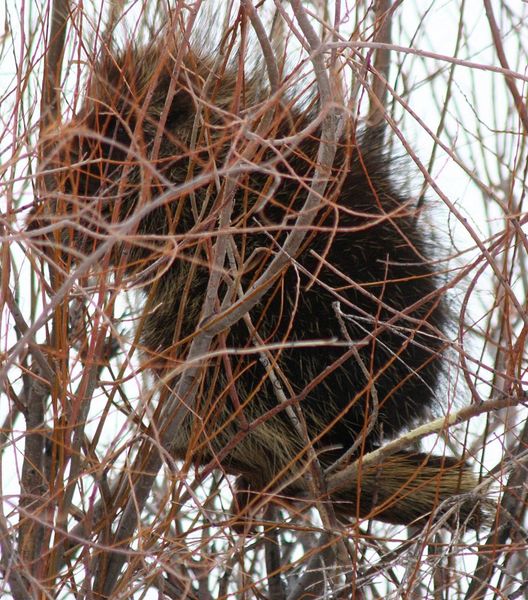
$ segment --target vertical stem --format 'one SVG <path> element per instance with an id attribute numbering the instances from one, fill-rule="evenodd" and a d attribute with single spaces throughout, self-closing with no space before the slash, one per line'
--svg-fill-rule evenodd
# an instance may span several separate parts
<path id="1" fill-rule="evenodd" d="M 44 474 L 44 439 L 42 432 L 44 417 L 45 403 L 49 390 L 41 383 L 37 374 L 30 382 L 25 411 L 26 431 L 24 457 L 21 481 L 21 493 L 19 505 L 20 515 L 18 546 L 21 562 L 24 568 L 34 573 L 37 581 L 43 572 L 42 564 L 39 560 L 43 551 L 44 521 L 43 511 L 46 501 L 46 495 L 47 487 Z"/>
<path id="2" fill-rule="evenodd" d="M 387 101 L 387 83 L 390 67 L 390 50 L 386 48 L 378 48 L 375 52 L 374 65 L 374 74 L 372 84 L 372 96 L 370 100 L 369 112 L 367 122 L 369 127 L 375 128 L 383 122 Z M 374 7 L 375 13 L 375 25 L 374 42 L 389 44 L 391 43 L 391 0 L 377 0 Z"/>
<path id="3" fill-rule="evenodd" d="M 282 565 L 281 561 L 280 542 L 277 528 L 272 526 L 265 529 L 265 556 L 269 595 L 269 600 L 285 600 L 286 594 L 284 583 L 281 577 L 281 569 Z M 277 521 L 277 508 L 271 504 L 267 508 L 265 515 L 265 520 L 272 523 Z"/>

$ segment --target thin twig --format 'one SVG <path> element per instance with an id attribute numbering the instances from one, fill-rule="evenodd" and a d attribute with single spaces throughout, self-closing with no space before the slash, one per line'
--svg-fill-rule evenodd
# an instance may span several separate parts
<path id="1" fill-rule="evenodd" d="M 490 27 L 496 52 L 502 67 L 505 71 L 505 78 L 506 84 L 512 96 L 516 110 L 523 125 L 525 134 L 528 134 L 528 111 L 526 105 L 526 98 L 523 98 L 519 92 L 515 83 L 514 77 L 506 72 L 510 72 L 509 64 L 504 49 L 503 37 L 500 31 L 494 15 L 492 4 L 490 0 L 483 0 L 486 14 Z"/>
<path id="2" fill-rule="evenodd" d="M 512 458 L 514 465 L 505 486 L 500 506 L 497 510 L 497 517 L 496 522 L 485 542 L 481 544 L 477 552 L 479 558 L 477 566 L 472 575 L 471 582 L 465 595 L 465 600 L 480 600 L 487 596 L 489 589 L 493 589 L 492 579 L 495 575 L 500 555 L 508 550 L 507 540 L 511 537 L 514 524 L 522 524 L 522 516 L 526 509 L 527 494 L 526 489 L 526 463 L 515 463 L 515 456 L 525 451 L 528 446 L 528 419 L 519 438 L 517 449 Z"/>

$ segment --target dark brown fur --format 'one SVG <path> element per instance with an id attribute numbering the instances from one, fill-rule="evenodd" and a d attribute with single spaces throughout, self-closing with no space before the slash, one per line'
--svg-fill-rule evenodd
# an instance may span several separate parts
<path id="1" fill-rule="evenodd" d="M 243 319 L 213 340 L 212 353 L 195 385 L 196 413 L 189 413 L 172 447 L 179 458 L 205 465 L 218 455 L 225 471 L 243 476 L 251 489 L 279 486 L 285 495 L 307 496 L 302 472 L 308 458 L 307 445 L 286 410 L 278 410 L 278 394 L 297 401 L 312 444 L 325 468 L 356 443 L 354 459 L 419 421 L 441 404 L 435 394 L 441 369 L 446 312 L 431 258 L 431 240 L 413 211 L 414 200 L 401 194 L 394 183 L 392 162 L 383 149 L 383 132 L 358 135 L 351 121 L 341 139 L 322 207 L 300 250 L 251 312 L 251 324 Z M 319 141 L 317 130 L 299 135 L 310 124 L 310 114 L 275 104 L 275 115 L 250 161 L 238 159 L 249 141 L 245 131 L 255 131 L 262 118 L 257 105 L 266 95 L 255 81 L 244 84 L 231 69 L 211 74 L 213 63 L 189 53 L 176 63 L 177 49 L 155 45 L 104 56 L 95 67 L 82 109 L 61 131 L 48 164 L 59 169 L 52 193 L 32 211 L 31 228 L 56 223 L 66 253 L 87 254 L 113 232 L 111 224 L 122 224 L 142 210 L 144 215 L 128 228 L 128 240 L 113 244 L 111 261 L 117 276 L 142 288 L 146 299 L 140 326 L 145 360 L 164 382 L 183 363 L 200 321 L 219 213 L 225 200 L 226 173 L 238 169 L 230 231 L 236 247 L 229 250 L 237 268 L 225 262 L 218 302 L 236 300 L 236 289 L 247 290 L 268 265 L 294 222 L 310 188 Z M 471 491 L 476 481 L 462 461 L 402 452 L 375 469 L 369 467 L 358 482 L 333 496 L 338 512 L 408 524 L 456 493 Z M 268 141 L 298 135 L 297 143 L 272 144 Z M 263 357 L 274 363 L 275 381 L 263 365 Z M 255 349 L 260 341 L 273 348 L 267 353 Z M 334 304 L 337 300 L 346 318 L 338 318 Z M 357 344 L 360 361 L 351 350 L 350 340 Z M 462 504 L 462 518 L 469 516 L 469 507 Z M 64 227 L 65 214 L 73 225 Z M 160 383 L 161 400 L 167 392 Z"/>

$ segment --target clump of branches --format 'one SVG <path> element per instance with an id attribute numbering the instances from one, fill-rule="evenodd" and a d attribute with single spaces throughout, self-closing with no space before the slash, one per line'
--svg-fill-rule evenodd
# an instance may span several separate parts
<path id="1" fill-rule="evenodd" d="M 204 0 L 190 5 L 134 1 L 91 6 L 63 1 L 43 3 L 38 12 L 27 2 L 18 13 L 8 13 L 0 50 L 2 60 L 0 169 L 2 197 L 1 328 L 0 564 L 3 596 L 15 598 L 266 598 L 276 600 L 319 598 L 441 598 L 528 597 L 528 547 L 526 528 L 526 335 L 528 331 L 528 248 L 526 207 L 528 116 L 526 108 L 526 3 L 484 1 L 477 18 L 463 0 L 440 7 L 386 1 L 356 2 L 229 2 L 220 11 Z M 312 453 L 306 472 L 313 494 L 302 503 L 292 503 L 272 490 L 241 491 L 233 476 L 212 462 L 204 467 L 176 459 L 169 449 L 192 405 L 181 405 L 206 359 L 233 350 L 210 342 L 239 318 L 245 318 L 312 226 L 342 127 L 337 108 L 372 130 L 385 122 L 395 155 L 405 153 L 412 175 L 407 184 L 415 198 L 414 211 L 438 247 L 438 272 L 453 315 L 442 390 L 446 412 L 324 478 Z M 255 293 L 247 295 L 238 281 L 237 300 L 220 313 L 207 294 L 201 327 L 182 363 L 159 377 L 156 362 L 165 357 L 148 355 L 141 341 L 145 314 L 158 308 L 138 301 L 138 288 L 156 283 L 179 255 L 166 236 L 142 238 L 137 230 L 141 208 L 120 226 L 88 211 L 81 225 L 99 237 L 91 247 L 67 246 L 78 232 L 58 196 L 55 215 L 35 232 L 28 229 L 29 211 L 72 173 L 58 173 L 51 158 L 60 146 L 65 124 L 81 109 L 100 57 L 109 46 L 150 42 L 170 27 L 191 45 L 209 48 L 217 75 L 234 68 L 241 74 L 233 84 L 240 100 L 241 128 L 252 77 L 266 78 L 267 97 L 254 99 L 264 120 L 283 102 L 315 113 L 322 135 L 307 202 L 295 228 L 263 272 Z M 329 488 L 412 445 L 466 457 L 480 479 L 469 502 L 484 503 L 487 520 L 474 532 L 447 518 L 457 506 L 440 506 L 437 517 L 410 529 L 364 520 L 341 521 L 325 498 Z M 209 250 L 210 289 L 220 290 L 223 264 L 238 260 L 228 236 L 229 201 L 247 163 L 255 164 L 259 129 L 228 169 L 208 175 L 226 199 L 200 234 Z M 154 262 L 139 260 L 133 278 L 114 248 L 129 241 L 155 254 Z M 200 173 L 189 172 L 184 185 L 191 196 L 203 182 Z M 273 363 L 273 349 L 260 339 L 259 361 Z M 144 171 L 159 179 L 161 168 L 155 160 Z M 188 289 L 182 297 L 189 306 L 196 301 Z M 186 150 L 197 147 L 197 138 L 185 140 Z M 274 193 L 273 185 L 263 195 L 265 203 Z M 336 318 L 347 319 L 336 304 Z M 70 182 L 79 197 L 86 193 Z M 118 185 L 115 197 L 127 195 Z"/>

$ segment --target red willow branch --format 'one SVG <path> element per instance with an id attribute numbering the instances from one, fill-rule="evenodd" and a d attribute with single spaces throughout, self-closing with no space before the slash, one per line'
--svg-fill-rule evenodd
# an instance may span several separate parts
<path id="1" fill-rule="evenodd" d="M 36 585 L 33 591 L 39 593 L 35 581 L 43 581 L 46 563 L 40 559 L 46 546 L 47 532 L 41 521 L 43 513 L 49 509 L 48 487 L 46 479 L 44 460 L 44 438 L 43 433 L 46 402 L 55 378 L 55 374 L 50 373 L 50 366 L 35 345 L 27 327 L 24 334 L 29 336 L 30 348 L 34 355 L 35 365 L 43 365 L 34 367 L 29 391 L 26 397 L 27 403 L 24 409 L 24 415 L 26 426 L 24 456 L 21 479 L 19 508 L 25 515 L 20 521 L 18 533 L 18 548 L 21 564 L 21 570 L 31 572 L 33 577 L 27 578 L 29 589 Z M 48 126 L 56 120 L 60 112 L 61 70 L 67 20 L 69 15 L 69 0 L 55 0 L 51 7 L 48 43 L 44 57 L 44 71 L 42 87 L 40 131 L 42 138 Z M 55 322 L 54 331 L 61 331 L 61 326 Z M 40 379 L 43 371 L 45 384 Z M 44 145 L 40 145 L 40 151 L 44 151 Z M 24 325 L 18 318 L 18 325 Z"/>

